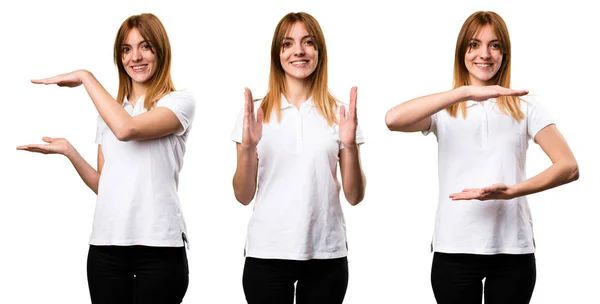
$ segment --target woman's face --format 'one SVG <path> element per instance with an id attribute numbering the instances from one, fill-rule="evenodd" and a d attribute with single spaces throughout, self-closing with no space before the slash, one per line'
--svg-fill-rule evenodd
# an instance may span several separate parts
<path id="1" fill-rule="evenodd" d="M 318 62 L 318 51 L 315 46 L 314 39 L 307 31 L 305 25 L 301 22 L 296 22 L 292 27 L 290 32 L 284 37 L 281 48 L 280 57 L 281 64 L 287 78 L 289 77 L 294 78 L 299 80 L 303 80 L 310 76 L 316 69 Z"/>
<path id="2" fill-rule="evenodd" d="M 121 47 L 122 61 L 124 67 L 127 73 L 131 78 L 133 83 L 142 84 L 146 82 L 154 75 L 156 67 L 156 57 L 149 42 L 145 40 L 136 28 L 132 28 L 129 32 L 124 42 Z"/>
<path id="3" fill-rule="evenodd" d="M 486 25 L 481 30 L 476 37 L 473 37 L 470 42 L 465 55 L 465 64 L 466 68 L 469 73 L 470 84 L 475 85 L 494 85 L 490 81 L 500 69 L 503 57 L 501 49 L 501 45 L 491 25 Z"/>

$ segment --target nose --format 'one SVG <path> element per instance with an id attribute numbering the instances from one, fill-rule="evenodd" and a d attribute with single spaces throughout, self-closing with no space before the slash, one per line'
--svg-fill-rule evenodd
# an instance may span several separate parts
<path id="1" fill-rule="evenodd" d="M 491 57 L 491 55 L 489 50 L 490 49 L 486 47 L 482 47 L 481 49 L 480 47 L 480 52 L 479 56 L 483 59 L 487 59 Z"/>
<path id="2" fill-rule="evenodd" d="M 305 55 L 305 51 L 303 43 L 296 43 L 294 49 L 294 55 L 300 57 Z"/>
<path id="3" fill-rule="evenodd" d="M 135 61 L 141 61 L 142 59 L 142 53 L 140 49 L 134 48 L 132 52 L 132 60 Z"/>

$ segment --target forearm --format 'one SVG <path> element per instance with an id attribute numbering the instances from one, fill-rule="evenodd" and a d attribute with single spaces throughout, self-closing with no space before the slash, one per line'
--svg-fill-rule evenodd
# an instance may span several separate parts
<path id="1" fill-rule="evenodd" d="M 129 133 L 131 133 L 130 127 L 132 118 L 123 108 L 106 90 L 89 71 L 82 71 L 81 80 L 88 94 L 92 100 L 98 112 L 111 131 L 113 132 L 118 139 L 127 138 Z"/>
<path id="2" fill-rule="evenodd" d="M 364 198 L 366 186 L 366 179 L 361 167 L 358 145 L 345 147 L 340 150 L 340 162 L 342 185 L 345 197 L 351 205 L 355 205 L 361 202 Z"/>
<path id="3" fill-rule="evenodd" d="M 97 194 L 98 192 L 98 188 L 100 173 L 95 169 L 79 154 L 77 150 L 71 147 L 64 155 L 69 159 L 77 172 L 86 185 L 93 191 Z"/>
<path id="4" fill-rule="evenodd" d="M 248 205 L 254 197 L 257 186 L 257 180 L 258 162 L 256 154 L 256 148 L 241 148 L 238 143 L 237 152 L 237 165 L 233 180 L 234 193 L 237 200 L 244 205 Z"/>
<path id="5" fill-rule="evenodd" d="M 415 131 L 410 127 L 416 125 L 439 111 L 457 103 L 468 99 L 467 87 L 459 87 L 459 88 L 444 92 L 429 95 L 416 98 L 400 104 L 394 107 L 387 112 L 385 118 L 386 124 L 390 130 L 399 131 Z M 422 129 L 424 126 L 416 126 L 417 129 Z"/>
<path id="6" fill-rule="evenodd" d="M 511 197 L 517 197 L 531 194 L 539 192 L 559 186 L 576 180 L 579 178 L 579 173 L 578 166 L 575 160 L 571 160 L 558 161 L 542 172 L 533 177 L 511 187 Z"/>

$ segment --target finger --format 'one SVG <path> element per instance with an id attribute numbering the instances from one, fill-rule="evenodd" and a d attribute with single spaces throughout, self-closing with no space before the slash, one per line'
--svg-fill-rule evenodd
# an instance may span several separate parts
<path id="1" fill-rule="evenodd" d="M 351 88 L 350 96 L 349 111 L 349 115 L 355 116 L 356 112 L 357 93 L 357 88 L 356 86 Z"/>
<path id="2" fill-rule="evenodd" d="M 44 137 L 43 136 L 42 141 L 49 143 L 52 143 L 54 140 L 54 138 L 48 137 Z"/>
<path id="3" fill-rule="evenodd" d="M 31 80 L 32 83 L 39 84 L 54 84 L 58 82 L 58 81 L 62 76 L 63 75 L 60 75 L 56 76 L 47 78 L 39 79 L 35 79 Z"/>
<path id="4" fill-rule="evenodd" d="M 343 104 L 340 108 L 339 113 L 340 117 L 340 121 L 346 120 L 346 112 L 345 107 Z"/>
<path id="5" fill-rule="evenodd" d="M 257 111 L 257 117 L 256 121 L 259 126 L 262 126 L 263 120 L 263 112 L 262 108 L 259 107 Z"/>

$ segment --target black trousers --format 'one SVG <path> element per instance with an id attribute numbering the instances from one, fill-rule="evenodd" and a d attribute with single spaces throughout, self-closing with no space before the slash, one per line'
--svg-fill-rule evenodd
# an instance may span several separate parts
<path id="1" fill-rule="evenodd" d="M 339 304 L 343 302 L 348 283 L 348 263 L 346 257 L 334 259 L 325 259 L 301 261 L 292 260 L 262 259 L 247 257 L 245 263 L 243 275 L 243 287 L 248 304 L 292 304 L 296 293 L 296 304 Z M 296 288 L 293 287 L 296 282 Z"/>
<path id="2" fill-rule="evenodd" d="M 455 303 L 468 304 L 482 304 L 482 295 L 486 304 L 529 304 L 534 288 L 536 279 L 536 267 L 534 254 L 501 254 L 489 255 L 467 254 L 451 254 L 435 252 L 432 265 L 431 280 L 433 291 L 438 304 L 451 304 Z M 482 282 L 485 277 L 485 288 Z"/>
<path id="3" fill-rule="evenodd" d="M 187 290 L 189 271 L 185 247 L 160 247 L 138 246 L 97 246 L 91 245 L 88 253 L 87 274 L 91 299 L 93 304 L 131 304 L 136 303 L 151 304 L 155 303 L 166 304 L 177 304 L 181 302 Z"/>

